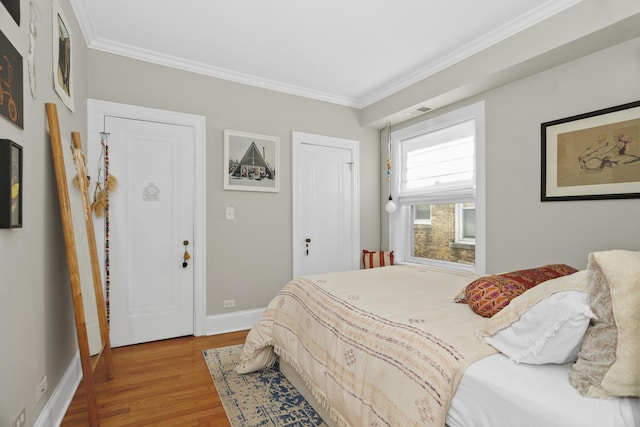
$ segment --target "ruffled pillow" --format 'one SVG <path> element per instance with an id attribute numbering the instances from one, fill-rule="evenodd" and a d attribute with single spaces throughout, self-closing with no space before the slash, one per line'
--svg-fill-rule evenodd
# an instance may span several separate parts
<path id="1" fill-rule="evenodd" d="M 588 283 L 586 271 L 580 271 L 573 274 L 546 281 L 512 300 L 509 305 L 490 319 L 478 334 L 482 339 L 517 363 L 539 364 L 553 363 L 560 364 L 575 361 L 586 330 L 593 315 L 588 302 Z"/>

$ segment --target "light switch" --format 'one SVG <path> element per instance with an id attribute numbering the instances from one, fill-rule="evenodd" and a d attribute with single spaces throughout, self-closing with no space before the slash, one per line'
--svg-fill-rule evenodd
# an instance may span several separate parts
<path id="1" fill-rule="evenodd" d="M 226 220 L 234 220 L 235 216 L 234 209 L 234 207 L 226 207 Z"/>

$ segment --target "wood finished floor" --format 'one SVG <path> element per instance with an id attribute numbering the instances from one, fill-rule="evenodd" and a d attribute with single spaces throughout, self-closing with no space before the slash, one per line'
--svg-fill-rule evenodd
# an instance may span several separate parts
<path id="1" fill-rule="evenodd" d="M 204 360 L 202 351 L 211 348 L 242 344 L 248 331 L 201 337 L 185 337 L 112 349 L 115 378 L 107 380 L 103 361 L 99 362 L 95 374 L 96 392 L 101 427 L 152 426 L 201 426 L 230 427 L 223 408 Z M 89 423 L 84 388 L 81 382 L 61 424 L 65 427 L 87 427 Z"/>

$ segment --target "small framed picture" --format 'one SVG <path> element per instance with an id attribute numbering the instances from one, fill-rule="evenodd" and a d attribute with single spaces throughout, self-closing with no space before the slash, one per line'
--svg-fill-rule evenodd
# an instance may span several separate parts
<path id="1" fill-rule="evenodd" d="M 20 0 L 1 0 L 1 2 L 7 10 L 9 14 L 14 20 L 19 27 L 20 23 Z"/>
<path id="2" fill-rule="evenodd" d="M 13 141 L 5 139 L 0 139 L 0 228 L 17 228 L 22 227 L 22 195 L 23 191 L 22 184 L 22 147 Z"/>
<path id="3" fill-rule="evenodd" d="M 634 102 L 541 124 L 542 154 L 541 187 L 541 201 L 550 201 L 640 198 L 640 101 Z"/>
<path id="4" fill-rule="evenodd" d="M 224 190 L 233 190 L 267 192 L 279 192 L 279 187 L 278 171 L 279 167 L 279 137 L 269 136 L 231 130 L 224 130 Z"/>
<path id="5" fill-rule="evenodd" d="M 72 66 L 72 37 L 69 26 L 58 0 L 53 0 L 52 4 L 53 28 L 53 67 L 54 87 L 58 95 L 69 110 L 74 111 L 73 67 Z"/>
<path id="6" fill-rule="evenodd" d="M 0 31 L 0 115 L 5 117 L 22 130 L 24 127 L 23 98 L 23 58 L 2 31 Z"/>

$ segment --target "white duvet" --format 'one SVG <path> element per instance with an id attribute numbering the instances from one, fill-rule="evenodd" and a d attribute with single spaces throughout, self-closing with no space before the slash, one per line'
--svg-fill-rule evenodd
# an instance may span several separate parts
<path id="1" fill-rule="evenodd" d="M 475 278 L 475 274 L 424 267 L 404 265 L 340 273 L 325 274 L 296 279 L 287 284 L 268 306 L 259 322 L 248 335 L 238 372 L 252 372 L 275 362 L 275 353 L 291 364 L 338 425 L 353 426 L 400 426 L 407 427 L 442 426 L 453 394 L 465 368 L 474 361 L 496 352 L 493 348 L 477 339 L 473 333 L 481 328 L 486 319 L 475 314 L 465 305 L 455 304 L 451 301 L 463 287 Z"/>

